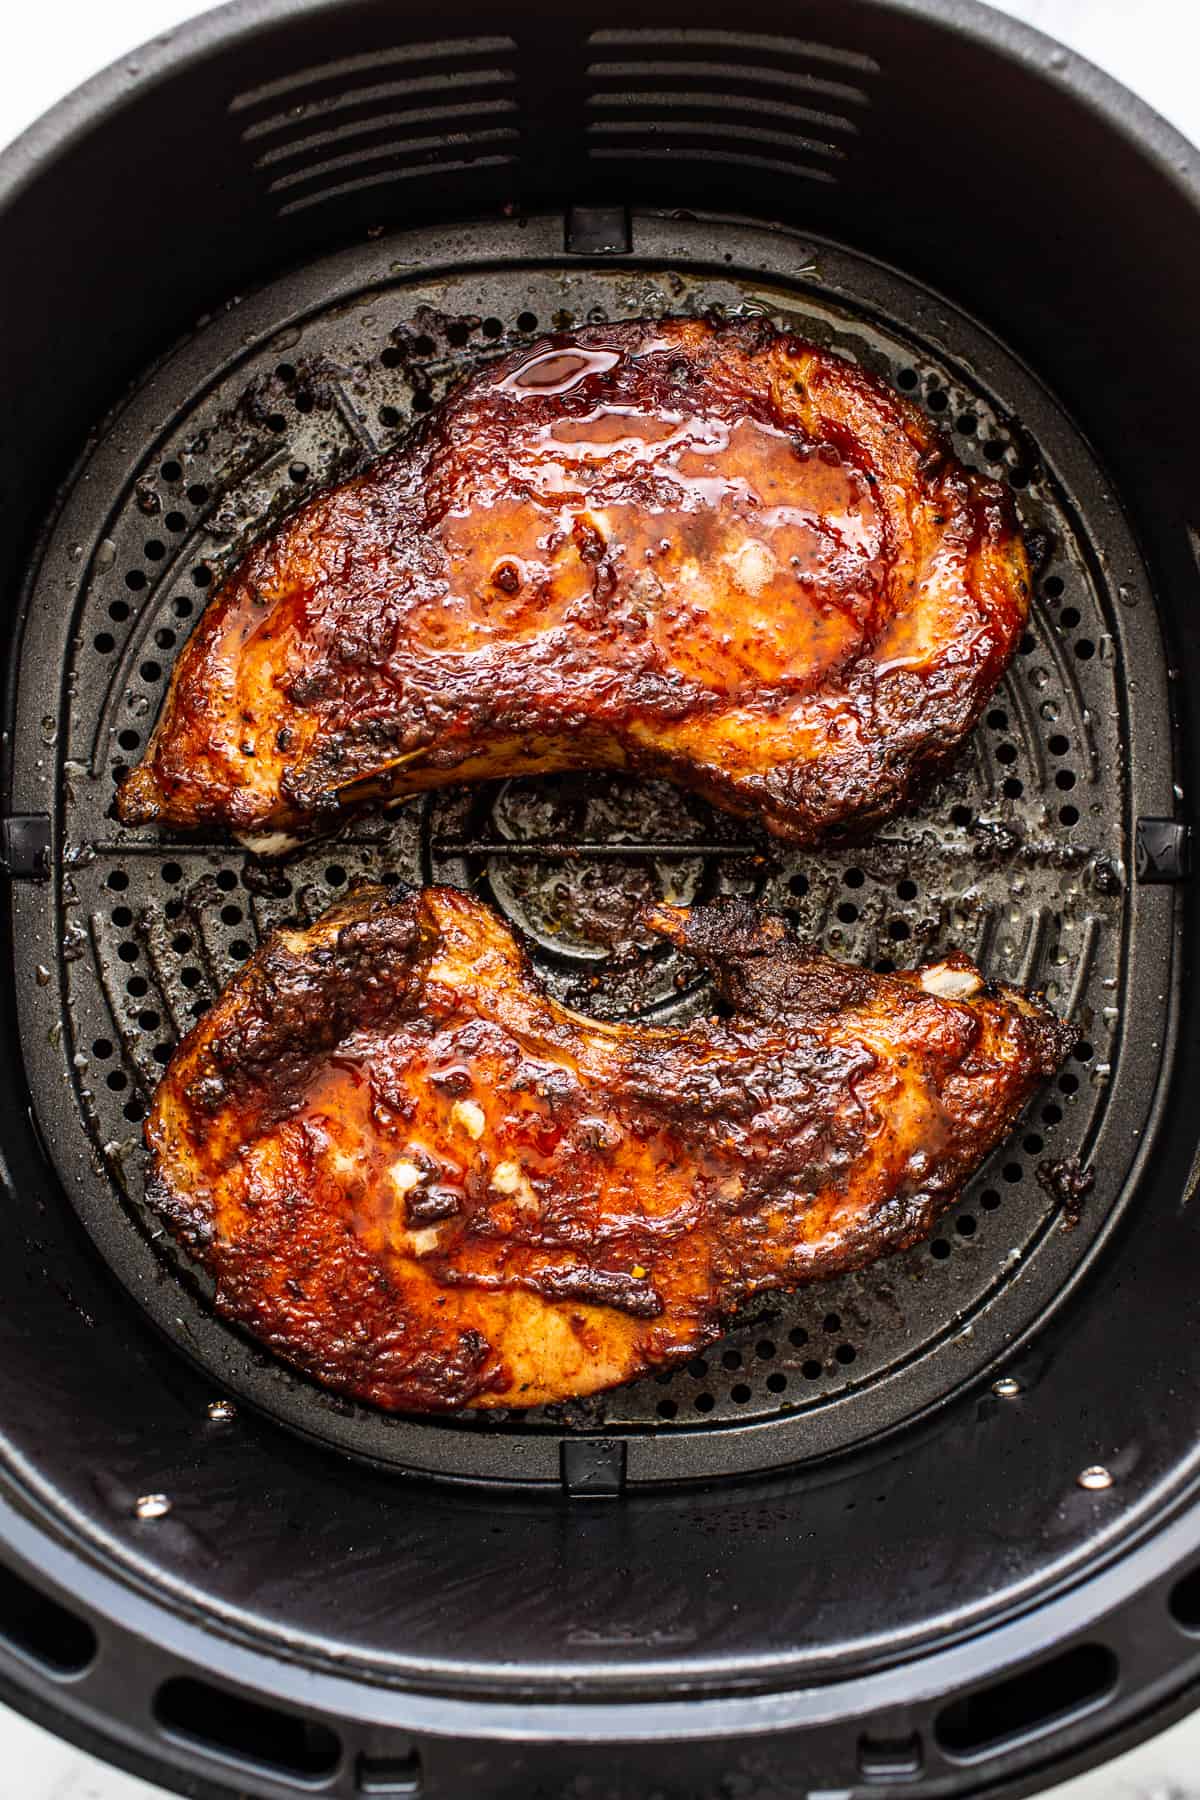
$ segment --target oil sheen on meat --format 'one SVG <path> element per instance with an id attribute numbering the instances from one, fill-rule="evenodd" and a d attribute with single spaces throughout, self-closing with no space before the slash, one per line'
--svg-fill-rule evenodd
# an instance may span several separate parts
<path id="1" fill-rule="evenodd" d="M 693 1355 L 749 1297 L 862 1266 L 922 1238 L 1076 1036 L 1032 997 L 991 986 L 959 955 L 910 974 L 882 975 L 815 956 L 742 901 L 650 912 L 648 923 L 708 965 L 730 1013 L 675 1029 L 603 1024 L 569 1012 L 542 992 L 512 934 L 491 909 L 459 890 L 433 887 L 393 901 L 382 888 L 363 888 L 304 931 L 280 931 L 235 979 L 174 1055 L 147 1119 L 151 1203 L 215 1278 L 218 1309 L 326 1386 L 385 1408 L 418 1411 L 540 1404 L 593 1393 Z"/>
<path id="2" fill-rule="evenodd" d="M 1029 571 L 1006 489 L 962 467 L 916 408 L 857 367 L 756 319 L 724 324 L 669 318 L 587 328 L 522 350 L 469 379 L 403 447 L 309 503 L 251 552 L 213 599 L 180 659 L 145 761 L 124 780 L 117 806 L 125 822 L 227 828 L 264 839 L 332 822 L 349 807 L 450 782 L 562 769 L 633 768 L 668 776 L 793 842 L 885 818 L 969 733 L 1014 651 L 1028 614 Z"/>

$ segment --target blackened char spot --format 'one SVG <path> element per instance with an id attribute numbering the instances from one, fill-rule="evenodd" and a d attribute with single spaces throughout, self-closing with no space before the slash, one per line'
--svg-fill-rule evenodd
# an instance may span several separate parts
<path id="1" fill-rule="evenodd" d="M 433 1186 L 416 1190 L 407 1196 L 405 1209 L 408 1222 L 416 1227 L 439 1222 L 457 1215 L 462 1208 L 463 1196 L 455 1189 L 443 1186 Z"/>
<path id="2" fill-rule="evenodd" d="M 1091 1167 L 1083 1168 L 1075 1157 L 1056 1160 L 1045 1160 L 1038 1165 L 1036 1172 L 1038 1183 L 1062 1208 L 1062 1230 L 1074 1230 L 1081 1219 L 1085 1199 L 1095 1185 L 1095 1173 Z"/>
<path id="3" fill-rule="evenodd" d="M 418 900 L 409 898 L 394 906 L 382 906 L 343 926 L 331 943 L 296 954 L 282 935 L 272 939 L 247 971 L 245 999 L 226 1029 L 212 1038 L 207 1059 L 188 1089 L 189 1099 L 205 1112 L 257 1090 L 269 1090 L 272 1114 L 281 1118 L 295 1103 L 314 1064 L 340 1042 L 350 1029 L 367 1026 L 402 1010 L 422 937 Z"/>
<path id="4" fill-rule="evenodd" d="M 729 897 L 683 911 L 671 908 L 652 909 L 646 916 L 650 928 L 669 937 L 710 971 L 720 994 L 735 1012 L 794 1021 L 799 1014 L 826 1015 L 860 1003 L 869 995 L 875 976 L 861 968 L 831 961 L 795 939 L 778 916 L 764 914 L 745 898 Z"/>
<path id="5" fill-rule="evenodd" d="M 568 1267 L 543 1269 L 523 1284 L 551 1300 L 572 1300 L 608 1306 L 638 1318 L 656 1318 L 663 1312 L 663 1302 L 648 1279 L 637 1277 L 623 1271 L 573 1265 Z"/>

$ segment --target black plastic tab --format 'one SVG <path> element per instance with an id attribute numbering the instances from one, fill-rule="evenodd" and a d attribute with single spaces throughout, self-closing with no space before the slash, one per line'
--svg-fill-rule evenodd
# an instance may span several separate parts
<path id="1" fill-rule="evenodd" d="M 392 1756 L 360 1755 L 356 1765 L 356 1790 L 363 1795 L 377 1796 L 412 1797 L 420 1794 L 422 1786 L 422 1767 L 420 1755 L 415 1749 L 404 1754 Z"/>
<path id="2" fill-rule="evenodd" d="M 560 1474 L 563 1487 L 572 1498 L 608 1498 L 620 1495 L 625 1483 L 627 1445 L 623 1440 L 601 1439 L 566 1439 L 560 1444 Z"/>
<path id="3" fill-rule="evenodd" d="M 0 820 L 0 862 L 7 873 L 15 879 L 47 880 L 50 873 L 51 829 L 49 815 L 38 813 L 10 815 Z"/>
<path id="4" fill-rule="evenodd" d="M 1136 822 L 1135 847 L 1136 881 L 1145 884 L 1159 884 L 1187 879 L 1191 871 L 1191 828 L 1186 824 L 1165 818 L 1141 817 Z"/>
<path id="5" fill-rule="evenodd" d="M 632 248 L 629 210 L 624 207 L 593 207 L 582 206 L 568 208 L 565 226 L 565 247 L 568 253 L 583 255 L 628 254 Z"/>
<path id="6" fill-rule="evenodd" d="M 924 1765 L 922 1742 L 918 1733 L 901 1737 L 877 1738 L 865 1736 L 859 1740 L 858 1756 L 860 1773 L 869 1781 L 896 1781 L 913 1780 L 921 1775 Z"/>

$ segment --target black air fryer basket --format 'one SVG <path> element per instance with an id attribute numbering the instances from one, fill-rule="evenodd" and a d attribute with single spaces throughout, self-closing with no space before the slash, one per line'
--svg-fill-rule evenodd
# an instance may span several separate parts
<path id="1" fill-rule="evenodd" d="M 10 955 L 2 984 L 9 1080 L 0 1109 L 0 1692 L 59 1731 L 189 1794 L 814 1800 L 1032 1793 L 1185 1711 L 1200 1680 L 1200 1054 L 1189 850 L 1200 538 L 1193 422 L 1200 411 L 1200 157 L 1126 92 L 1032 32 L 955 0 L 819 0 L 505 8 L 460 0 L 435 16 L 375 0 L 241 0 L 150 46 L 67 100 L 0 159 L 3 560 L 8 680 L 3 796 Z M 237 846 L 118 827 L 113 784 L 143 749 L 177 651 L 211 590 L 256 533 L 317 487 L 392 443 L 463 374 L 541 334 L 581 322 L 710 309 L 766 313 L 886 377 L 927 409 L 963 459 L 1011 483 L 1038 571 L 1031 621 L 1013 666 L 954 773 L 868 843 L 799 855 L 661 783 L 568 778 L 435 793 L 271 867 Z M 959 944 L 997 976 L 1044 987 L 1082 1041 L 928 1244 L 862 1273 L 763 1304 L 687 1368 L 573 1407 L 428 1422 L 383 1416 L 323 1393 L 212 1316 L 204 1286 L 143 1206 L 140 1119 L 174 1043 L 272 924 L 311 917 L 361 874 L 472 885 L 526 932 L 542 977 L 563 1000 L 617 1017 L 679 1018 L 705 1004 L 704 988 L 662 948 L 612 956 L 645 898 L 752 893 L 838 953 L 890 968 Z"/>

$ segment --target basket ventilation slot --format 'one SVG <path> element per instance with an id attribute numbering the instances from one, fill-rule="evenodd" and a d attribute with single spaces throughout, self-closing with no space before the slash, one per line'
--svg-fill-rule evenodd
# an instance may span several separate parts
<path id="1" fill-rule="evenodd" d="M 943 1751 L 960 1761 L 986 1756 L 1029 1739 L 1101 1703 L 1115 1688 L 1119 1666 L 1114 1652 L 1100 1645 L 1080 1645 L 1003 1681 L 969 1694 L 942 1710 L 936 1722 L 936 1734 Z"/>
<path id="2" fill-rule="evenodd" d="M 20 1654 L 54 1674 L 62 1676 L 81 1674 L 92 1663 L 98 1648 L 96 1635 L 88 1623 L 9 1568 L 0 1565 L 0 1637 Z"/>
<path id="3" fill-rule="evenodd" d="M 282 216 L 352 193 L 430 175 L 442 176 L 485 167 L 503 167 L 517 160 L 512 147 L 519 138 L 517 101 L 510 94 L 517 77 L 508 60 L 517 48 L 510 37 L 484 37 L 417 44 L 327 63 L 237 96 L 230 104 L 231 114 L 252 113 L 241 134 Z"/>
<path id="4" fill-rule="evenodd" d="M 1170 1600 L 1170 1611 L 1176 1622 L 1186 1631 L 1200 1633 L 1200 1566 L 1178 1581 L 1171 1591 Z"/>
<path id="5" fill-rule="evenodd" d="M 229 1761 L 273 1775 L 314 1779 L 332 1774 L 341 1760 L 341 1744 L 335 1733 L 325 1725 L 255 1702 L 193 1678 L 175 1678 L 162 1685 L 155 1700 L 155 1715 L 164 1732 Z"/>
<path id="6" fill-rule="evenodd" d="M 588 41 L 597 58 L 588 68 L 590 121 L 585 127 L 593 160 L 692 158 L 765 168 L 822 183 L 834 182 L 860 127 L 857 119 L 871 103 L 862 81 L 879 70 L 873 59 L 854 52 L 788 38 L 707 31 L 646 31 L 598 31 Z"/>

